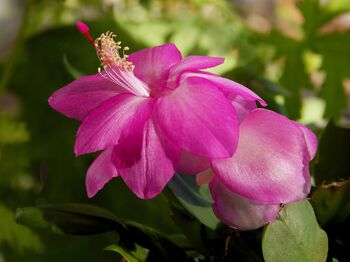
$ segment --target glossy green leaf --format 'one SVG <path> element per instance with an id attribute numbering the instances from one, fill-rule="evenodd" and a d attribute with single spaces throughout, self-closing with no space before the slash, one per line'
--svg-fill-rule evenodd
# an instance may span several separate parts
<path id="1" fill-rule="evenodd" d="M 284 206 L 276 220 L 271 224 L 266 227 L 263 236 L 262 248 L 265 261 L 268 262 L 278 262 L 282 261 L 287 262 L 303 261 L 314 262 L 326 262 L 328 246 L 328 241 L 326 233 L 318 226 L 314 212 L 310 203 L 306 200 L 302 201 Z"/>
<path id="2" fill-rule="evenodd" d="M 211 201 L 209 190 L 205 190 L 205 186 L 199 187 L 195 181 L 194 176 L 182 176 L 178 174 L 175 174 L 172 180 L 168 183 L 168 187 L 170 188 L 174 195 L 186 210 L 203 224 L 212 229 L 215 229 L 219 222 L 212 210 Z"/>
<path id="3" fill-rule="evenodd" d="M 81 204 L 56 204 L 52 205 L 46 205 L 35 207 L 19 208 L 16 213 L 16 219 L 19 223 L 34 227 L 49 228 L 53 229 L 55 232 L 72 235 L 85 235 L 96 234 L 115 230 L 123 234 L 127 232 L 124 224 L 110 213 L 104 209 L 89 205 Z"/>
<path id="4" fill-rule="evenodd" d="M 48 205 L 18 209 L 16 213 L 16 218 L 19 223 L 33 227 L 46 228 L 50 228 L 57 233 L 72 235 L 88 235 L 101 233 L 111 231 L 116 231 L 119 235 L 119 245 L 130 250 L 134 250 L 136 244 L 148 249 L 151 257 L 158 260 L 175 261 L 180 261 L 186 258 L 185 252 L 165 236 L 156 230 L 146 226 L 136 223 L 123 221 L 117 218 L 108 211 L 98 207 L 82 204 L 53 204 Z"/>

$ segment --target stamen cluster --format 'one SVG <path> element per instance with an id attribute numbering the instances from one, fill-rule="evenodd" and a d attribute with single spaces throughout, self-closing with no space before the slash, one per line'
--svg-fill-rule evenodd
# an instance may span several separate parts
<path id="1" fill-rule="evenodd" d="M 121 41 L 115 42 L 114 39 L 117 36 L 112 32 L 106 31 L 108 32 L 104 33 L 94 41 L 94 44 L 101 62 L 101 66 L 105 69 L 113 63 L 115 63 L 122 68 L 128 71 L 133 72 L 134 66 L 131 62 L 127 61 L 128 54 L 127 56 L 124 52 L 130 49 L 126 46 L 122 48 Z M 120 56 L 119 49 L 123 49 L 122 56 Z"/>

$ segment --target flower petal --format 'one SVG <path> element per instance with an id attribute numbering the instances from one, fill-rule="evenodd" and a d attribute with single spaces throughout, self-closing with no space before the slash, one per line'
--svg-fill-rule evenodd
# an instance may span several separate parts
<path id="1" fill-rule="evenodd" d="M 171 69 L 171 74 L 178 74 L 187 71 L 196 71 L 196 70 L 209 68 L 217 66 L 223 63 L 224 62 L 224 58 L 219 57 L 199 56 L 189 56 L 185 58 L 184 58 L 180 63 Z"/>
<path id="2" fill-rule="evenodd" d="M 237 96 L 232 99 L 232 104 L 236 110 L 239 121 L 241 123 L 250 112 L 251 111 L 257 108 L 256 103 L 257 102 L 253 101 L 247 100 L 240 96 Z"/>
<path id="3" fill-rule="evenodd" d="M 156 114 L 159 125 L 168 137 L 182 149 L 197 156 L 211 158 L 222 158 L 232 156 L 237 146 L 238 132 L 238 122 L 235 110 L 229 101 L 225 98 L 223 94 L 214 87 L 212 87 L 210 82 L 200 78 L 189 78 L 180 86 L 169 95 L 159 98 L 156 108 Z"/>
<path id="4" fill-rule="evenodd" d="M 257 101 L 263 106 L 267 106 L 266 102 L 251 90 L 244 86 L 238 83 L 228 79 L 219 76 L 208 72 L 195 72 L 191 73 L 187 73 L 183 74 L 183 78 L 192 77 L 200 77 L 208 80 L 215 86 L 219 89 L 226 94 L 233 95 L 234 97 L 238 95 L 249 101 Z"/>
<path id="5" fill-rule="evenodd" d="M 309 192 L 310 188 L 309 161 L 310 160 L 307 145 L 305 141 L 303 133 L 294 122 L 281 115 L 271 111 L 262 109 L 256 109 L 251 112 L 240 125 L 240 136 L 237 149 L 233 157 L 228 159 L 216 160 L 212 161 L 212 166 L 219 179 L 232 191 L 245 197 L 260 203 L 269 204 L 290 203 L 305 198 Z"/>
<path id="6" fill-rule="evenodd" d="M 177 64 L 181 61 L 182 57 L 180 52 L 174 44 L 165 44 L 155 47 L 151 48 L 147 48 L 129 55 L 128 60 L 133 63 L 135 67 L 134 72 L 135 76 L 147 83 L 151 89 L 155 89 L 160 90 L 164 88 L 168 77 L 170 68 Z"/>
<path id="7" fill-rule="evenodd" d="M 177 86 L 179 78 L 180 77 L 182 73 L 189 71 L 196 71 L 202 69 L 211 68 L 221 64 L 224 62 L 224 58 L 215 57 L 201 56 L 189 56 L 185 58 L 180 62 L 180 63 L 173 67 L 170 71 L 168 83 L 168 87 L 174 89 L 175 86 Z"/>
<path id="8" fill-rule="evenodd" d="M 113 178 L 118 176 L 117 170 L 115 166 L 112 161 L 112 147 L 102 152 L 94 161 L 90 166 L 87 172 L 86 181 L 86 186 L 89 199 L 94 196 L 99 190 L 103 188 L 105 184 Z"/>
<path id="9" fill-rule="evenodd" d="M 210 182 L 209 187 L 214 201 L 213 206 L 213 210 L 215 214 L 223 223 L 238 229 L 241 230 L 251 230 L 259 228 L 270 222 L 274 221 L 278 214 L 280 209 L 280 205 L 268 205 L 258 204 L 251 201 L 250 200 L 232 192 L 222 183 L 216 178 L 215 178 Z"/>
<path id="10" fill-rule="evenodd" d="M 86 76 L 74 81 L 62 88 L 54 92 L 51 96 L 48 101 L 51 107 L 68 117 L 79 120 L 83 120 L 92 110 L 111 97 L 125 91 L 114 83 L 104 78 L 99 73 L 94 75 Z"/>
<path id="11" fill-rule="evenodd" d="M 106 148 L 117 144 L 119 139 L 122 134 L 126 135 L 135 129 L 143 125 L 150 115 L 153 107 L 153 99 L 144 98 L 125 93 L 113 97 L 103 103 L 89 114 L 84 120 L 78 131 L 75 144 L 75 151 L 76 155 L 79 155 L 102 150 Z"/>
<path id="12" fill-rule="evenodd" d="M 210 167 L 210 163 L 208 159 L 206 158 L 198 157 L 191 154 L 185 151 L 182 151 L 180 157 L 179 161 L 176 167 L 176 171 L 181 174 L 186 175 L 193 175 L 198 173 Z"/>
<path id="13" fill-rule="evenodd" d="M 168 156 L 154 125 L 153 121 L 151 119 L 146 122 L 143 130 L 141 156 L 138 162 L 129 167 L 119 168 L 118 171 L 120 175 L 129 188 L 141 199 L 149 199 L 154 197 L 162 191 L 175 172 L 172 161 Z M 119 157 L 118 153 L 113 155 L 113 160 L 117 162 Z"/>
<path id="14" fill-rule="evenodd" d="M 318 143 L 316 135 L 308 128 L 301 124 L 297 122 L 294 123 L 300 128 L 304 135 L 305 140 L 308 148 L 310 159 L 311 160 L 313 159 L 317 151 L 317 147 Z"/>

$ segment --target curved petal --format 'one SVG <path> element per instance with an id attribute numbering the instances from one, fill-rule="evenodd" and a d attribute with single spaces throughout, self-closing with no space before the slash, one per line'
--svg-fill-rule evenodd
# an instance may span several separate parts
<path id="1" fill-rule="evenodd" d="M 251 201 L 250 200 L 232 192 L 219 181 L 219 180 L 215 178 L 210 182 L 209 187 L 214 201 L 213 206 L 213 210 L 216 216 L 225 224 L 240 230 L 251 230 L 259 228 L 263 226 L 268 223 L 273 222 L 276 218 L 278 214 L 281 206 L 277 204 L 273 205 L 268 205 L 258 204 Z"/>
<path id="2" fill-rule="evenodd" d="M 176 167 L 176 172 L 177 172 L 184 175 L 193 175 L 198 173 L 210 167 L 210 163 L 208 159 L 207 158 L 199 157 L 193 155 L 185 151 L 182 151 L 180 157 L 179 161 Z"/>
<path id="3" fill-rule="evenodd" d="M 240 123 L 244 120 L 247 115 L 253 110 L 257 108 L 256 103 L 257 102 L 253 101 L 247 100 L 240 96 L 237 96 L 232 99 L 232 104 L 234 107 L 237 113 L 238 118 Z"/>
<path id="4" fill-rule="evenodd" d="M 173 67 L 170 71 L 168 83 L 168 87 L 172 88 L 172 89 L 179 83 L 177 83 L 181 74 L 188 71 L 196 71 L 202 69 L 211 68 L 221 64 L 224 62 L 224 58 L 215 57 L 201 56 L 189 56 L 185 58 L 180 62 L 180 63 Z"/>
<path id="5" fill-rule="evenodd" d="M 50 97 L 48 101 L 51 107 L 68 117 L 79 120 L 83 120 L 89 113 L 103 102 L 115 95 L 125 91 L 114 83 L 104 78 L 99 73 L 94 75 L 86 76 L 74 81 L 62 88 L 54 92 Z"/>
<path id="6" fill-rule="evenodd" d="M 238 134 L 238 122 L 235 110 L 229 101 L 225 98 L 223 94 L 214 87 L 211 86 L 210 82 L 199 78 L 189 78 L 179 87 L 167 96 L 161 97 L 156 105 L 155 110 L 159 125 L 164 133 L 183 150 L 200 157 L 213 158 L 222 158 L 232 156 L 237 146 Z"/>
<path id="7" fill-rule="evenodd" d="M 244 86 L 238 83 L 228 79 L 219 76 L 208 72 L 194 72 L 192 73 L 187 73 L 183 74 L 184 79 L 185 78 L 190 77 L 198 77 L 203 78 L 208 80 L 215 86 L 219 89 L 226 94 L 233 95 L 234 97 L 238 95 L 249 101 L 257 101 L 263 106 L 267 106 L 266 102 L 251 90 Z"/>
<path id="8" fill-rule="evenodd" d="M 141 199 L 149 199 L 154 197 L 160 193 L 174 174 L 174 169 L 173 164 L 167 155 L 167 153 L 162 144 L 152 120 L 148 120 L 145 124 L 142 135 L 142 144 L 140 160 L 130 167 L 118 168 L 118 171 L 120 175 L 129 188 Z M 112 156 L 114 161 L 120 161 L 119 158 L 118 152 Z"/>
<path id="9" fill-rule="evenodd" d="M 262 109 L 256 109 L 251 112 L 240 125 L 240 136 L 237 150 L 232 158 L 220 160 L 214 160 L 211 165 L 219 179 L 232 191 L 245 197 L 260 203 L 269 204 L 289 203 L 305 198 L 309 192 L 310 188 L 309 161 L 309 155 L 307 145 L 304 138 L 303 132 L 296 126 L 294 122 L 281 115 L 271 111 Z"/>
<path id="10" fill-rule="evenodd" d="M 125 93 L 113 97 L 103 103 L 89 114 L 84 120 L 78 131 L 75 143 L 75 154 L 79 155 L 97 151 L 117 144 L 119 139 L 122 134 L 126 136 L 130 132 L 144 124 L 151 114 L 154 102 L 153 99 L 144 98 Z"/>
<path id="11" fill-rule="evenodd" d="M 169 73 L 170 68 L 177 64 L 181 61 L 182 57 L 180 52 L 174 44 L 166 44 L 155 47 L 143 49 L 143 50 L 130 54 L 127 60 L 131 62 L 135 65 L 134 72 L 135 76 L 147 83 L 151 89 L 162 90 L 165 86 Z"/>
<path id="12" fill-rule="evenodd" d="M 90 166 L 87 172 L 86 181 L 86 185 L 87 193 L 89 198 L 93 197 L 99 190 L 103 188 L 105 184 L 113 178 L 118 176 L 117 170 L 115 166 L 112 161 L 112 147 L 102 152 L 94 161 Z"/>
<path id="13" fill-rule="evenodd" d="M 201 56 L 189 56 L 185 58 L 177 65 L 175 66 L 171 69 L 171 75 L 176 74 L 178 74 L 187 71 L 195 71 L 200 69 L 204 69 L 214 67 L 224 63 L 224 58 L 217 57 Z"/>
<path id="14" fill-rule="evenodd" d="M 311 161 L 314 157 L 317 151 L 318 142 L 317 139 L 316 135 L 308 128 L 305 126 L 299 123 L 295 122 L 296 125 L 300 128 L 304 135 L 305 141 L 307 145 L 310 158 Z"/>

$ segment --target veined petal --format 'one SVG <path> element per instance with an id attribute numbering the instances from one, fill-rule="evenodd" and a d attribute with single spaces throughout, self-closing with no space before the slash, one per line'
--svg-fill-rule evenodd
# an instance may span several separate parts
<path id="1" fill-rule="evenodd" d="M 94 161 L 90 166 L 87 172 L 86 181 L 86 187 L 89 198 L 93 197 L 99 190 L 103 188 L 105 184 L 113 178 L 118 176 L 117 170 L 115 166 L 112 161 L 112 147 L 102 152 Z"/>
<path id="2" fill-rule="evenodd" d="M 238 122 L 235 110 L 231 104 L 220 91 L 213 87 L 209 81 L 199 78 L 189 78 L 180 86 L 169 95 L 159 98 L 155 108 L 157 119 L 160 127 L 167 136 L 183 150 L 200 157 L 213 158 L 222 158 L 232 156 L 237 146 L 238 134 Z"/>
<path id="3" fill-rule="evenodd" d="M 219 76 L 208 72 L 203 72 L 197 71 L 199 72 L 190 72 L 183 74 L 183 78 L 192 77 L 198 77 L 203 78 L 208 80 L 215 86 L 223 92 L 230 95 L 236 96 L 240 96 L 249 101 L 257 101 L 263 106 L 267 106 L 266 102 L 251 90 L 244 86 L 238 83 L 228 79 Z"/>
<path id="4" fill-rule="evenodd" d="M 134 72 L 135 76 L 145 82 L 152 89 L 162 90 L 165 86 L 169 73 L 170 68 L 177 64 L 181 61 L 182 57 L 180 52 L 174 44 L 166 44 L 155 47 L 143 49 L 143 50 L 129 54 L 128 61 L 132 62 L 135 67 Z"/>
<path id="5" fill-rule="evenodd" d="M 149 117 L 152 111 L 154 102 L 153 99 L 144 98 L 125 93 L 113 97 L 107 100 L 94 110 L 85 118 L 78 131 L 75 144 L 75 154 L 79 155 L 97 151 L 117 144 L 119 139 L 122 134 L 125 136 L 136 128 L 142 126 Z"/>
<path id="6" fill-rule="evenodd" d="M 216 216 L 225 224 L 240 230 L 251 230 L 259 228 L 270 222 L 274 221 L 278 214 L 281 206 L 277 204 L 273 205 L 269 205 L 257 204 L 250 200 L 232 192 L 218 179 L 214 177 L 209 185 L 210 190 L 214 201 L 213 206 L 213 210 Z"/>
<path id="7" fill-rule="evenodd" d="M 79 120 L 83 120 L 89 113 L 103 102 L 115 95 L 125 91 L 120 87 L 114 83 L 106 79 L 99 74 L 83 77 L 74 81 L 62 88 L 54 92 L 51 96 L 48 101 L 51 107 L 68 117 Z"/>
<path id="8" fill-rule="evenodd" d="M 266 204 L 290 203 L 305 198 L 310 191 L 309 158 L 308 148 L 301 130 L 294 122 L 281 115 L 271 111 L 262 109 L 256 109 L 249 114 L 240 125 L 240 136 L 237 149 L 233 157 L 227 159 L 217 160 L 213 160 L 212 166 L 218 178 L 232 191 L 249 199 Z"/>
<path id="9" fill-rule="evenodd" d="M 133 166 L 121 168 L 117 168 L 120 175 L 129 188 L 141 199 L 149 199 L 154 197 L 162 191 L 175 172 L 174 169 L 173 164 L 166 151 L 157 132 L 152 120 L 150 119 L 145 124 L 142 135 L 142 142 L 140 158 Z M 119 161 L 117 157 L 121 157 L 118 153 L 113 156 L 114 161 Z"/>

